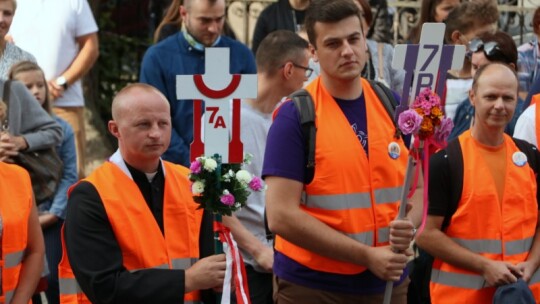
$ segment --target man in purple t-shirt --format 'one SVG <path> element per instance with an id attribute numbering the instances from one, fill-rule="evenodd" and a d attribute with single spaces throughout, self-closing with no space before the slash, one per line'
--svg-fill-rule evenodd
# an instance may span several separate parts
<path id="1" fill-rule="evenodd" d="M 263 172 L 268 187 L 266 201 L 270 229 L 276 233 L 276 249 L 274 261 L 276 303 L 381 303 L 386 280 L 396 281 L 392 303 L 405 303 L 408 282 L 404 273 L 414 226 L 411 220 L 392 220 L 397 213 L 398 200 L 405 170 L 407 153 L 403 139 L 393 137 L 394 131 L 392 120 L 368 83 L 359 76 L 366 61 L 366 43 L 361 26 L 361 19 L 358 7 L 350 0 L 313 0 L 306 13 L 305 24 L 309 39 L 321 68 L 321 76 L 306 87 L 315 101 L 317 131 L 315 176 L 312 182 L 305 182 L 305 146 L 297 111 L 293 103 L 287 102 L 279 109 L 268 135 Z M 413 208 L 415 214 L 408 215 L 419 223 L 421 209 Z M 401 252 L 392 252 L 391 247 Z"/>

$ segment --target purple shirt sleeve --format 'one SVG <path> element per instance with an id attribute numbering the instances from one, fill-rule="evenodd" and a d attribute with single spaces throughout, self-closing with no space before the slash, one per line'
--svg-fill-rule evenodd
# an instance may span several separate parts
<path id="1" fill-rule="evenodd" d="M 287 101 L 277 110 L 278 112 L 269 130 L 266 147 L 262 174 L 263 178 L 267 176 L 277 176 L 294 180 L 303 183 L 305 178 L 304 166 L 305 162 L 303 136 L 297 110 L 293 102 Z"/>

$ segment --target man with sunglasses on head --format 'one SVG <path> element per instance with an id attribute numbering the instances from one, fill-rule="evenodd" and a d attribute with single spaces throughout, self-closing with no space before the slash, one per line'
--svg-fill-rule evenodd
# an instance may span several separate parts
<path id="1" fill-rule="evenodd" d="M 471 74 L 473 77 L 478 69 L 482 66 L 492 62 L 499 62 L 504 63 L 516 70 L 518 56 L 515 42 L 507 33 L 500 31 L 493 33 L 485 33 L 476 38 L 472 39 L 469 44 L 469 54 L 471 61 Z M 461 134 L 470 128 L 473 123 L 474 113 L 475 110 L 471 103 L 469 97 L 460 103 L 453 118 L 454 127 L 449 137 L 449 140 L 456 138 Z M 523 100 L 518 96 L 517 106 L 511 121 L 505 126 L 505 133 L 512 136 L 514 132 L 514 128 L 519 117 L 522 112 Z"/>

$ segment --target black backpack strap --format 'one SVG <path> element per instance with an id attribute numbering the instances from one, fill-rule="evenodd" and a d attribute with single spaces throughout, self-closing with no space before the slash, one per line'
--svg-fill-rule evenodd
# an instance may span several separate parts
<path id="1" fill-rule="evenodd" d="M 462 150 L 458 138 L 457 138 L 449 142 L 445 150 L 447 155 L 449 167 L 450 180 L 451 192 L 451 203 L 448 207 L 447 213 L 443 221 L 442 226 L 443 232 L 449 224 L 451 218 L 457 209 L 460 200 L 462 195 L 463 185 L 463 174 L 464 170 Z"/>
<path id="2" fill-rule="evenodd" d="M 305 173 L 305 184 L 309 183 L 313 180 L 315 169 L 315 150 L 316 138 L 315 115 L 314 103 L 310 94 L 305 89 L 301 89 L 291 94 L 289 97 L 293 102 L 297 110 L 302 129 L 302 132 L 304 140 L 306 164 Z M 274 236 L 268 225 L 267 215 L 265 209 L 264 216 L 264 221 L 266 236 L 267 240 L 272 240 Z"/>
<path id="3" fill-rule="evenodd" d="M 538 174 L 538 166 L 539 162 L 538 157 L 538 151 L 537 147 L 524 140 L 515 138 L 512 138 L 514 142 L 521 152 L 523 152 L 527 157 L 527 161 L 532 170 L 537 174 Z"/>
<path id="4" fill-rule="evenodd" d="M 315 156 L 316 138 L 315 115 L 315 108 L 313 100 L 310 94 L 305 89 L 300 89 L 289 96 L 294 103 L 298 112 L 300 123 L 301 123 L 305 146 L 306 147 L 305 152 L 306 163 L 305 174 L 305 184 L 309 184 L 313 180 L 315 169 Z"/>
<path id="5" fill-rule="evenodd" d="M 394 137 L 398 138 L 401 136 L 401 132 L 397 124 L 395 117 L 395 110 L 397 107 L 397 102 L 393 93 L 387 86 L 377 81 L 373 80 L 368 80 L 371 86 L 374 90 L 378 98 L 381 102 L 392 120 L 394 125 L 395 130 Z"/>

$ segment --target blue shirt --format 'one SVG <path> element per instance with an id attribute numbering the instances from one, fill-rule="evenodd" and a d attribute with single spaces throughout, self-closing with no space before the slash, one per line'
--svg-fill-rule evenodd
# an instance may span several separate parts
<path id="1" fill-rule="evenodd" d="M 193 140 L 193 100 L 176 100 L 176 75 L 185 75 L 204 74 L 205 66 L 204 52 L 195 49 L 188 43 L 183 34 L 179 32 L 150 47 L 145 54 L 141 66 L 140 81 L 154 86 L 166 96 L 171 106 L 172 127 L 171 142 L 167 151 L 163 154 L 162 158 L 174 163 L 189 166 L 189 159 L 190 145 Z M 255 60 L 250 50 L 243 44 L 222 35 L 216 47 L 230 47 L 230 74 L 256 74 Z"/>

